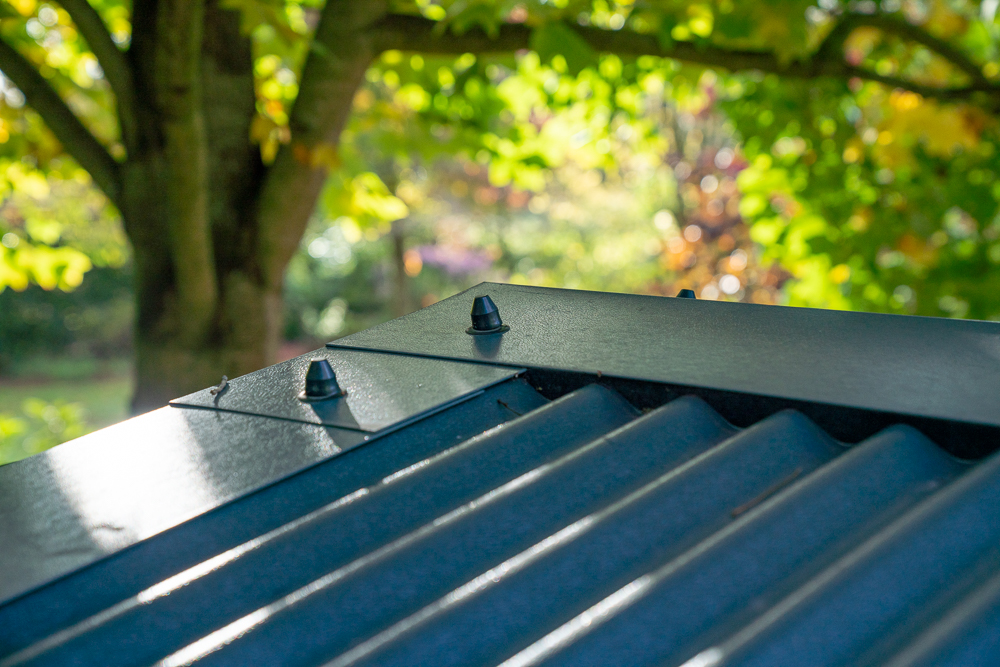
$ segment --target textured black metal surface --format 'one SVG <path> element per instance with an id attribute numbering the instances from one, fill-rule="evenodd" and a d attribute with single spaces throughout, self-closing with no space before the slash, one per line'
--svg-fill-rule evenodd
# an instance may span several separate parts
<path id="1" fill-rule="evenodd" d="M 989 665 L 995 663 L 1000 655 L 1000 573 L 983 583 L 976 585 L 973 591 L 951 609 L 938 621 L 915 637 L 893 658 L 885 662 L 886 667 L 964 667 L 972 665 Z"/>
<path id="2" fill-rule="evenodd" d="M 484 559 L 500 561 L 559 530 L 568 516 L 579 516 L 600 503 L 605 494 L 628 489 L 659 468 L 690 457 L 706 444 L 717 440 L 731 431 L 708 411 L 692 417 L 688 432 L 656 434 L 666 421 L 657 414 L 546 462 L 523 476 L 494 488 L 483 484 L 484 495 L 447 521 L 441 521 L 390 555 L 365 565 L 355 576 L 345 578 L 312 599 L 282 612 L 235 651 L 225 651 L 207 659 L 206 664 L 238 664 L 284 647 L 286 651 L 304 646 L 303 639 L 315 647 L 302 657 L 316 663 L 332 651 L 349 646 L 354 637 L 372 635 L 422 601 L 433 600 L 463 578 L 477 573 Z M 655 452 L 640 446 L 648 436 L 665 439 L 663 451 Z M 628 451 L 613 462 L 614 452 Z"/>
<path id="3" fill-rule="evenodd" d="M 486 283 L 412 314 L 336 341 L 333 346 L 384 350 L 531 367 L 554 368 L 761 395 L 925 417 L 1000 426 L 1000 323 L 807 309 L 553 289 Z M 501 336 L 471 337 L 464 333 L 473 296 L 491 295 L 511 330 Z"/>
<path id="4" fill-rule="evenodd" d="M 713 665 L 809 665 L 882 664 L 899 642 L 918 628 L 934 622 L 956 595 L 969 590 L 1000 569 L 1000 458 L 995 456 L 925 501 L 823 571 L 729 639 L 707 650 Z"/>
<path id="5" fill-rule="evenodd" d="M 229 381 L 225 390 L 215 394 L 206 389 L 172 401 L 172 405 L 203 408 L 272 417 L 362 431 L 369 433 L 403 425 L 431 410 L 446 407 L 476 391 L 510 378 L 518 372 L 507 368 L 457 362 L 450 363 L 415 357 L 357 351 L 322 349 Z M 347 395 L 323 401 L 308 402 L 298 399 L 305 386 L 305 374 L 311 360 L 324 358 L 332 365 L 340 387 Z"/>
<path id="6" fill-rule="evenodd" d="M 372 665 L 436 664 L 443 665 L 495 664 L 536 638 L 540 630 L 556 628 L 559 622 L 586 608 L 586 600 L 600 599 L 644 572 L 655 563 L 671 559 L 732 522 L 733 511 L 791 477 L 806 474 L 836 456 L 843 450 L 801 416 L 791 412 L 777 415 L 725 441 L 676 469 L 668 469 L 645 485 L 594 512 L 577 523 L 573 534 L 549 550 L 545 558 L 522 568 L 510 568 L 503 580 L 462 596 L 462 603 L 450 605 L 424 626 L 408 619 L 355 649 L 358 659 L 342 663 Z M 538 605 L 537 600 L 562 600 L 560 605 Z M 656 439 L 648 435 L 637 445 L 649 447 Z M 680 426 L 693 418 L 681 411 Z M 668 432 L 677 427 L 669 422 L 663 426 Z M 409 635 L 402 641 L 404 625 Z"/>
<path id="7" fill-rule="evenodd" d="M 669 560 L 636 584 L 631 603 L 595 623 L 581 624 L 586 616 L 568 620 L 564 626 L 563 650 L 558 642 L 539 642 L 522 657 L 552 652 L 553 658 L 545 664 L 592 664 L 602 656 L 621 654 L 638 664 L 678 664 L 712 642 L 732 634 L 832 562 L 961 471 L 963 467 L 912 429 L 894 427 L 855 448 L 731 524 L 681 557 Z"/>
<path id="8" fill-rule="evenodd" d="M 67 627 L 72 627 L 114 605 L 217 556 L 310 513 L 358 489 L 378 483 L 382 478 L 451 446 L 545 404 L 546 400 L 520 380 L 512 380 L 491 388 L 469 400 L 376 441 L 380 446 L 355 448 L 305 470 L 280 483 L 241 498 L 115 554 L 73 574 L 0 607 L 0 656 L 24 649 Z M 253 423 L 258 419 L 223 414 L 225 423 L 238 419 Z M 323 430 L 318 427 L 303 427 L 307 430 Z M 205 418 L 212 413 L 196 412 Z"/>
<path id="9" fill-rule="evenodd" d="M 165 408 L 108 428 L 24 460 L 0 468 L 0 601 L 8 600 L 43 583 L 178 524 L 238 496 L 364 442 L 364 434 L 352 431 L 208 411 Z"/>
<path id="10" fill-rule="evenodd" d="M 595 386 L 568 396 L 512 422 L 414 464 L 367 487 L 357 489 L 308 516 L 285 525 L 272 536 L 243 545 L 244 554 L 209 570 L 174 592 L 133 608 L 76 639 L 47 653 L 44 664 L 76 665 L 74 656 L 95 656 L 123 650 L 137 663 L 152 662 L 173 650 L 199 638 L 199 628 L 186 622 L 193 617 L 210 626 L 221 626 L 239 620 L 247 606 L 261 605 L 299 589 L 394 541 L 451 509 L 457 503 L 468 502 L 481 494 L 481 489 L 518 475 L 566 448 L 576 446 L 636 416 L 634 410 L 618 396 Z M 254 663 L 253 653 L 243 659 L 245 665 Z"/>

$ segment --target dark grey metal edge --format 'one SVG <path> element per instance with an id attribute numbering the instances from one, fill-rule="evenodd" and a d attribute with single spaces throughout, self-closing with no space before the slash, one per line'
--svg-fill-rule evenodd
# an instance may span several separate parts
<path id="1" fill-rule="evenodd" d="M 331 348 L 376 350 L 441 359 L 581 373 L 751 395 L 990 427 L 1000 427 L 1000 323 L 812 309 L 483 283 L 429 307 L 327 344 Z M 490 294 L 511 331 L 491 336 L 471 337 L 464 333 L 473 297 Z"/>
<path id="2" fill-rule="evenodd" d="M 231 380 L 221 389 L 205 389 L 171 401 L 171 405 L 255 415 L 371 433 L 401 427 L 431 410 L 444 409 L 468 393 L 483 389 L 516 376 L 524 370 L 497 365 L 490 367 L 454 359 L 445 363 L 418 357 L 403 357 L 374 350 L 340 350 L 322 348 Z M 312 359 L 325 360 L 332 365 L 345 394 L 322 401 L 301 401 L 300 396 L 306 370 Z"/>

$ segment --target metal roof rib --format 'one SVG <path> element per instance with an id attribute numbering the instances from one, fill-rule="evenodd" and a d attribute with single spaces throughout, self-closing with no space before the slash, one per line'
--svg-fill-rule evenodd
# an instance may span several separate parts
<path id="1" fill-rule="evenodd" d="M 960 472 L 965 467 L 908 427 L 892 427 L 830 462 L 690 550 L 647 574 L 647 592 L 625 609 L 583 625 L 577 617 L 550 633 L 554 639 L 542 639 L 509 664 L 527 665 L 552 654 L 545 664 L 590 664 L 602 655 L 619 655 L 629 664 L 678 664 L 714 641 L 722 640 L 781 599 L 821 569 Z"/>
<path id="2" fill-rule="evenodd" d="M 362 469 L 365 456 L 381 461 L 360 486 L 308 511 L 284 512 L 285 522 L 183 571 L 41 638 L 0 660 L 1 666 L 89 664 L 99 655 L 105 664 L 244 665 L 249 663 L 351 665 L 514 665 L 603 663 L 612 654 L 618 664 L 678 664 L 698 652 L 694 664 L 876 664 L 910 645 L 929 647 L 944 631 L 924 630 L 933 613 L 955 607 L 950 630 L 969 622 L 971 610 L 997 607 L 996 599 L 966 598 L 969 582 L 994 568 L 1000 526 L 972 532 L 1000 496 L 1000 458 L 968 468 L 908 426 L 895 426 L 857 445 L 845 448 L 796 411 L 782 411 L 748 428 L 736 430 L 698 397 L 682 397 L 641 415 L 616 393 L 594 383 L 548 403 L 528 397 L 523 381 L 512 380 L 475 404 L 504 411 L 513 419 L 453 446 L 446 436 L 409 453 L 391 452 L 395 441 L 406 443 L 406 429 L 353 453 Z M 921 601 L 900 591 L 900 580 L 924 580 Z M 264 493 L 309 487 L 295 476 Z M 336 459 L 300 476 L 336 469 Z M 525 414 L 499 396 L 530 408 Z M 857 619 L 859 599 L 868 615 Z"/>
<path id="3" fill-rule="evenodd" d="M 244 609 L 267 604 L 283 594 L 303 587 L 377 550 L 405 538 L 409 531 L 444 514 L 456 505 L 473 500 L 485 490 L 528 471 L 561 450 L 585 442 L 636 417 L 637 412 L 615 393 L 595 385 L 568 395 L 483 434 L 396 471 L 370 487 L 353 490 L 345 496 L 350 502 L 335 501 L 289 531 L 234 548 L 240 551 L 186 584 L 99 625 L 91 631 L 50 651 L 47 659 L 70 665 L 75 655 L 99 655 L 113 645 L 118 651 L 127 647 L 136 658 L 153 660 L 197 637 L 201 629 L 183 622 L 195 616 L 211 628 L 239 621 Z M 284 564 L 278 571 L 268 572 L 276 561 Z M 155 627 L 155 642 L 147 633 Z M 247 588 L 246 581 L 255 581 L 255 587 Z"/>
<path id="4" fill-rule="evenodd" d="M 996 574 L 963 598 L 938 621 L 918 635 L 896 655 L 885 663 L 885 667 L 958 667 L 990 664 L 1000 653 L 1000 574 Z"/>
<path id="5" fill-rule="evenodd" d="M 645 485 L 623 497 L 607 496 L 604 507 L 584 518 L 578 535 L 529 567 L 505 574 L 502 581 L 476 595 L 463 596 L 463 603 L 434 618 L 430 628 L 411 623 L 412 633 L 363 657 L 360 650 L 334 661 L 333 665 L 362 664 L 393 665 L 427 661 L 431 655 L 441 665 L 484 664 L 500 662 L 513 648 L 530 643 L 538 632 L 589 606 L 586 601 L 600 598 L 645 572 L 649 564 L 667 559 L 731 522 L 734 510 L 794 476 L 809 472 L 843 450 L 803 417 L 788 411 L 773 417 L 724 441 L 683 465 L 665 471 Z M 559 599 L 560 605 L 536 604 L 542 600 Z"/>
<path id="6" fill-rule="evenodd" d="M 602 509 L 609 497 L 621 495 L 664 470 L 669 470 L 733 432 L 711 409 L 696 399 L 686 399 L 653 412 L 538 467 L 524 475 L 488 492 L 468 505 L 457 520 L 434 519 L 432 531 L 421 527 L 406 547 L 332 588 L 270 622 L 228 655 L 219 654 L 218 664 L 234 664 L 294 645 L 297 653 L 305 658 L 314 644 L 318 661 L 335 649 L 350 647 L 354 638 L 377 635 L 384 627 L 404 618 L 416 607 L 434 600 L 495 563 L 505 562 L 528 549 L 521 561 L 537 559 L 586 530 L 572 525 L 574 520 L 587 522 L 589 512 Z M 646 446 L 655 441 L 659 447 Z"/>
<path id="7" fill-rule="evenodd" d="M 879 653 L 890 650 L 897 635 L 912 632 L 914 624 L 933 622 L 958 587 L 974 585 L 984 571 L 995 570 L 1000 552 L 1000 526 L 996 509 L 1000 504 L 1000 457 L 994 456 L 930 497 L 810 580 L 752 623 L 717 646 L 720 656 L 713 664 L 766 665 L 835 665 L 880 663 Z"/>

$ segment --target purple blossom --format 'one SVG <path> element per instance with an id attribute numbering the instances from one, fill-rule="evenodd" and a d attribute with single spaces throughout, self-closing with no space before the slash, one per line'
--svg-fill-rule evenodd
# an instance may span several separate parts
<path id="1" fill-rule="evenodd" d="M 485 251 L 454 246 L 432 245 L 426 245 L 416 248 L 424 264 L 440 268 L 452 277 L 469 275 L 486 270 L 492 265 L 492 259 Z"/>

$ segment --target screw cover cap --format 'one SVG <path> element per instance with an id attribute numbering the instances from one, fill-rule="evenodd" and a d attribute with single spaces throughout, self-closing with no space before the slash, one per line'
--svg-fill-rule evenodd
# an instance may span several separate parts
<path id="1" fill-rule="evenodd" d="M 510 329 L 508 326 L 504 325 L 499 314 L 498 308 L 488 295 L 475 297 L 471 311 L 472 328 L 467 329 L 467 333 L 475 335 L 482 334 L 501 333 Z"/>
<path id="2" fill-rule="evenodd" d="M 307 401 L 318 401 L 340 396 L 346 393 L 340 387 L 330 363 L 325 359 L 312 359 L 305 375 L 305 390 L 299 395 L 300 399 Z"/>

